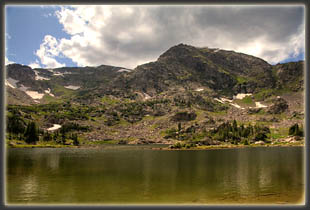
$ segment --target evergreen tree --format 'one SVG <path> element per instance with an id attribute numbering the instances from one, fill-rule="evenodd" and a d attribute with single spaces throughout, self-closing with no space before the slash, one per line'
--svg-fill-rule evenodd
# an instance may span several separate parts
<path id="1" fill-rule="evenodd" d="M 61 140 L 63 145 L 65 145 L 66 141 L 66 137 L 65 133 L 62 133 Z"/>
<path id="2" fill-rule="evenodd" d="M 25 142 L 29 144 L 31 143 L 35 143 L 34 144 L 39 140 L 39 136 L 37 130 L 36 123 L 34 122 L 29 122 L 26 129 L 24 136 L 25 136 Z"/>
<path id="3" fill-rule="evenodd" d="M 300 126 L 296 123 L 297 124 L 292 125 L 289 129 L 289 135 L 298 136 L 303 136 L 303 129 L 298 127 Z"/>
<path id="4" fill-rule="evenodd" d="M 182 128 L 181 127 L 181 123 L 179 121 L 178 126 L 178 132 L 180 132 Z"/>
<path id="5" fill-rule="evenodd" d="M 72 134 L 73 144 L 74 146 L 78 146 L 79 144 L 78 138 L 77 134 Z"/>
<path id="6" fill-rule="evenodd" d="M 236 132 L 237 130 L 238 129 L 236 120 L 234 118 L 233 125 L 233 131 Z"/>
<path id="7" fill-rule="evenodd" d="M 25 131 L 25 125 L 23 120 L 18 115 L 15 115 L 7 117 L 7 129 L 8 133 L 18 134 L 26 132 Z"/>
<path id="8" fill-rule="evenodd" d="M 52 138 L 51 134 L 47 131 L 43 133 L 43 140 L 46 141 L 50 141 Z"/>

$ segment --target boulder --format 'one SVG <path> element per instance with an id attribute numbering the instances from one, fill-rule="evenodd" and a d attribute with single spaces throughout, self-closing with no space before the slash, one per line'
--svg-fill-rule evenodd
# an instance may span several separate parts
<path id="1" fill-rule="evenodd" d="M 206 139 L 205 137 L 205 139 L 198 142 L 198 144 L 203 145 L 219 145 L 220 143 L 220 141 L 215 140 L 211 140 L 213 139 L 207 137 Z"/>
<path id="2" fill-rule="evenodd" d="M 282 98 L 276 98 L 274 103 L 268 108 L 267 113 L 272 114 L 280 114 L 284 112 L 288 109 L 288 105 L 287 101 Z"/>
<path id="3" fill-rule="evenodd" d="M 125 140 L 121 140 L 117 143 L 120 144 L 124 144 L 122 145 L 129 143 Z"/>
<path id="4" fill-rule="evenodd" d="M 253 144 L 260 145 L 264 145 L 266 143 L 263 141 L 257 141 Z"/>
<path id="5" fill-rule="evenodd" d="M 263 109 L 261 108 L 249 108 L 247 112 L 249 113 L 247 114 L 254 114 L 258 113 Z"/>
<path id="6" fill-rule="evenodd" d="M 182 111 L 184 112 L 177 112 L 174 116 L 173 115 L 171 119 L 174 121 L 188 121 L 195 120 L 197 116 L 197 114 L 196 113 L 192 111 L 193 112 Z"/>

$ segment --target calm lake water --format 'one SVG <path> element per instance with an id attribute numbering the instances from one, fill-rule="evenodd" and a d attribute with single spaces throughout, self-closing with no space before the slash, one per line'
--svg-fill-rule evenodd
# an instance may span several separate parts
<path id="1" fill-rule="evenodd" d="M 303 202 L 304 194 L 304 170 L 303 166 L 304 152 L 304 147 L 271 147 L 193 151 L 177 151 L 151 150 L 149 146 L 124 146 L 116 145 L 97 148 L 79 148 L 75 149 L 61 148 L 44 148 L 24 149 L 12 148 L 7 150 L 6 191 L 6 199 L 8 204 L 221 204 L 294 204 Z"/>

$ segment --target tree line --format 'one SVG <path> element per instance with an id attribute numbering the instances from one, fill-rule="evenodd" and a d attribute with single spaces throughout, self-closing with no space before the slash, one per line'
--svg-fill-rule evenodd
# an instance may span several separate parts
<path id="1" fill-rule="evenodd" d="M 59 130 L 52 132 L 46 130 L 40 129 L 36 122 L 30 120 L 26 122 L 19 116 L 15 114 L 7 116 L 7 131 L 9 140 L 15 139 L 24 141 L 28 144 L 36 144 L 40 139 L 44 141 L 53 141 L 59 144 L 63 144 L 63 145 L 67 144 L 67 140 L 73 140 L 73 145 L 78 146 L 79 144 L 78 135 L 69 131 L 76 130 L 87 130 L 87 127 L 81 126 L 75 123 L 68 123 L 63 125 Z"/>

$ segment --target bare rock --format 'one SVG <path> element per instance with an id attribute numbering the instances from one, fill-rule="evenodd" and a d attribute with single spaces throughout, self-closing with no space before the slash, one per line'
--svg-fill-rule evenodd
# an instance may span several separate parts
<path id="1" fill-rule="evenodd" d="M 288 105 L 287 101 L 282 98 L 276 98 L 274 104 L 270 106 L 268 110 L 266 111 L 270 114 L 279 114 L 284 112 L 288 109 Z"/>

